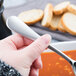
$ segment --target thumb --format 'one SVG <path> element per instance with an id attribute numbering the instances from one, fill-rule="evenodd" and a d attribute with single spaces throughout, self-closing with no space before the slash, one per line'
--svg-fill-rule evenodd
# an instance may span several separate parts
<path id="1" fill-rule="evenodd" d="M 44 35 L 40 37 L 27 47 L 23 49 L 23 51 L 22 52 L 27 55 L 28 59 L 31 63 L 38 58 L 43 51 L 47 48 L 50 43 L 51 38 L 50 35 L 46 34 L 47 35 Z M 26 56 L 25 55 L 25 57 L 26 57 Z"/>

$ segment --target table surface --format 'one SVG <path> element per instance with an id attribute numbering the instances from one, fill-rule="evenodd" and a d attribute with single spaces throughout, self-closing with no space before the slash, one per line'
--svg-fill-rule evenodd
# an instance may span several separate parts
<path id="1" fill-rule="evenodd" d="M 4 0 L 4 4 L 5 8 L 13 7 L 14 6 L 18 6 L 23 4 L 27 2 L 27 0 Z"/>

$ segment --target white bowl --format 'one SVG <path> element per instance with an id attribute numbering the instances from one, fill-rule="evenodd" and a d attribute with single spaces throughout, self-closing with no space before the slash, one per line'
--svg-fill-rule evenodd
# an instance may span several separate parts
<path id="1" fill-rule="evenodd" d="M 52 43 L 51 45 L 62 51 L 67 51 L 72 50 L 76 50 L 76 41 L 66 41 L 68 42 L 64 42 Z M 44 52 L 51 51 L 49 49 Z"/>
<path id="2" fill-rule="evenodd" d="M 76 41 L 69 41 L 65 42 L 62 42 L 54 43 L 51 45 L 62 51 L 64 51 L 68 50 L 66 51 L 71 50 L 76 50 Z"/>

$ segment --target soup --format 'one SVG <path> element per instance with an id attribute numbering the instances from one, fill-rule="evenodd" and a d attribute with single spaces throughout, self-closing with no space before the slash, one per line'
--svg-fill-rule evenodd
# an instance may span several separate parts
<path id="1" fill-rule="evenodd" d="M 41 55 L 43 66 L 43 67 L 44 68 L 40 69 L 39 74 L 39 76 L 74 76 L 74 73 L 70 64 L 63 58 L 57 54 L 53 52 L 44 52 L 46 53 L 42 53 Z M 71 58 L 75 60 L 76 60 L 76 50 L 71 50 L 73 51 L 65 51 L 63 52 Z"/>

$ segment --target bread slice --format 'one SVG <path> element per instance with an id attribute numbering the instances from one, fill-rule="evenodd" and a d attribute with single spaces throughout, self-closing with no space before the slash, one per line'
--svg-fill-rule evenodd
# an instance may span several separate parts
<path id="1" fill-rule="evenodd" d="M 29 24 L 33 24 L 39 21 L 43 18 L 43 11 L 40 9 L 33 9 L 31 10 L 30 10 L 20 13 L 18 16 L 24 23 Z"/>
<path id="2" fill-rule="evenodd" d="M 53 15 L 53 17 L 51 21 L 51 26 L 48 27 L 52 30 L 57 30 L 59 21 L 60 21 L 61 17 L 62 16 L 59 16 Z"/>
<path id="3" fill-rule="evenodd" d="M 67 9 L 67 8 L 70 3 L 69 1 L 64 1 L 66 2 L 63 2 L 55 6 L 53 11 L 55 15 L 60 15 L 68 10 Z"/>
<path id="4" fill-rule="evenodd" d="M 68 12 L 69 13 L 65 13 L 62 18 L 61 21 L 63 26 L 66 30 L 68 32 L 73 35 L 76 35 L 76 15 Z"/>
<path id="5" fill-rule="evenodd" d="M 41 25 L 45 27 L 49 27 L 50 25 L 51 20 L 53 15 L 53 8 L 52 4 L 48 3 L 50 4 L 47 4 L 44 10 L 44 14 L 43 21 L 42 19 Z"/>
<path id="6" fill-rule="evenodd" d="M 68 7 L 68 11 L 72 13 L 76 14 L 76 5 L 70 4 Z"/>
<path id="7" fill-rule="evenodd" d="M 58 24 L 58 30 L 62 32 L 66 32 L 66 31 L 61 22 L 61 19 Z"/>

